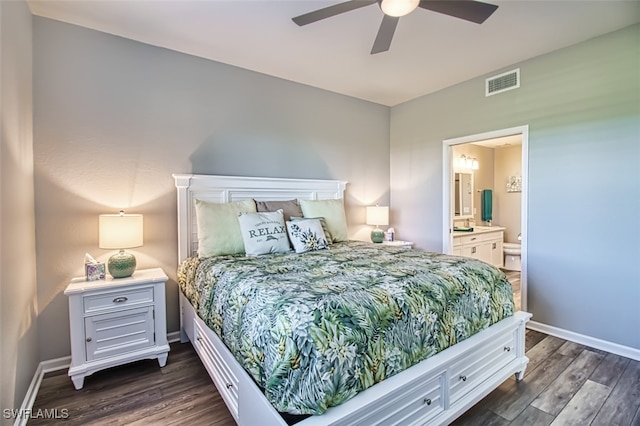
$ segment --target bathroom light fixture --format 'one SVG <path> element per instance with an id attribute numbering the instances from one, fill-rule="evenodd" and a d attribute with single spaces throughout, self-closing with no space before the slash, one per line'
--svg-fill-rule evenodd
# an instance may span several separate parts
<path id="1" fill-rule="evenodd" d="M 459 160 L 459 164 L 460 168 L 465 169 L 478 170 L 479 168 L 479 164 L 478 160 L 472 157 L 467 157 L 466 155 L 462 155 Z"/>
<path id="2" fill-rule="evenodd" d="M 366 223 L 369 225 L 374 225 L 375 227 L 371 232 L 371 239 L 373 243 L 382 243 L 384 239 L 384 231 L 379 226 L 387 226 L 389 223 L 389 206 L 368 206 L 366 209 Z"/>
<path id="3" fill-rule="evenodd" d="M 99 248 L 108 249 L 118 249 L 119 252 L 111 256 L 108 261 L 108 269 L 113 278 L 123 278 L 131 276 L 135 270 L 136 266 L 136 260 L 134 255 L 123 250 L 126 248 L 131 248 L 143 246 L 143 216 L 140 214 L 125 214 L 123 210 L 117 214 L 104 214 L 99 216 Z"/>
<path id="4" fill-rule="evenodd" d="M 419 0 L 381 0 L 380 7 L 384 14 L 393 17 L 401 17 L 406 15 L 410 13 L 415 10 L 418 6 L 420 2 Z"/>

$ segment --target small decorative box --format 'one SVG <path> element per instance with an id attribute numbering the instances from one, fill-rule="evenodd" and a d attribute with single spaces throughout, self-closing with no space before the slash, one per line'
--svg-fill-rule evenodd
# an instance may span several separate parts
<path id="1" fill-rule="evenodd" d="M 105 264 L 97 262 L 95 263 L 85 263 L 85 272 L 86 280 L 89 281 L 101 280 L 105 279 Z"/>

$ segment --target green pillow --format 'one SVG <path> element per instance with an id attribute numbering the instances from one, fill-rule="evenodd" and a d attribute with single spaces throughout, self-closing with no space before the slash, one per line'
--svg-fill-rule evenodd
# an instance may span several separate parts
<path id="1" fill-rule="evenodd" d="M 249 200 L 227 203 L 212 203 L 200 200 L 195 201 L 198 235 L 198 253 L 199 257 L 236 254 L 245 252 L 243 240 L 238 219 L 239 213 L 247 213 L 256 212 L 256 207 L 253 200 Z"/>
<path id="2" fill-rule="evenodd" d="M 325 221 L 333 242 L 337 242 L 348 241 L 348 233 L 345 213 L 343 199 L 329 199 L 327 200 L 300 200 L 301 209 L 306 218 L 312 218 L 323 217 Z"/>

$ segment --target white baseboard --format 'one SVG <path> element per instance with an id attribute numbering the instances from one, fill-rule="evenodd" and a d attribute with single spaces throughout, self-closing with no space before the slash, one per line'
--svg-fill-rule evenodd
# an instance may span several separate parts
<path id="1" fill-rule="evenodd" d="M 19 412 L 20 416 L 17 417 L 14 423 L 14 426 L 23 426 L 27 424 L 28 418 L 28 413 L 30 413 L 38 393 L 44 374 L 51 372 L 69 368 L 71 360 L 71 356 L 68 356 L 45 361 L 39 363 L 34 374 L 34 376 L 27 391 Z"/>
<path id="2" fill-rule="evenodd" d="M 23 426 L 27 424 L 28 418 L 29 417 L 24 415 L 29 412 L 33 406 L 35 400 L 41 383 L 44 375 L 43 370 L 43 363 L 41 362 L 36 369 L 34 376 L 28 388 L 24 399 L 19 411 L 20 415 L 16 418 L 14 422 L 14 426 Z"/>
<path id="3" fill-rule="evenodd" d="M 640 361 L 640 349 L 630 347 L 607 341 L 581 334 L 548 325 L 534 321 L 529 321 L 527 324 L 527 328 L 570 341 L 598 349 L 624 357 Z"/>
<path id="4" fill-rule="evenodd" d="M 30 412 L 32 408 L 39 390 L 44 374 L 69 368 L 71 361 L 71 357 L 69 356 L 68 356 L 40 362 L 35 372 L 20 409 L 20 413 L 24 414 Z M 167 339 L 169 343 L 180 342 L 180 331 L 176 331 L 167 334 Z M 14 421 L 14 426 L 24 426 L 27 424 L 28 416 L 24 418 L 21 416 Z"/>
<path id="5" fill-rule="evenodd" d="M 167 334 L 167 337 L 168 343 L 172 343 L 179 342 L 180 340 L 180 331 L 174 331 L 176 332 L 171 332 Z"/>
<path id="6" fill-rule="evenodd" d="M 42 373 L 45 374 L 51 372 L 70 368 L 69 367 L 71 362 L 71 356 L 66 356 L 60 358 L 49 360 L 44 361 L 39 364 L 42 366 Z"/>

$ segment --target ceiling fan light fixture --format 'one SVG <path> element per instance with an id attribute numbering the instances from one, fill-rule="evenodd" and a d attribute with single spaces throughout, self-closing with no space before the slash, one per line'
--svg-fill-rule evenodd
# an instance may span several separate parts
<path id="1" fill-rule="evenodd" d="M 384 14 L 393 17 L 401 17 L 406 15 L 410 13 L 418 7 L 420 0 L 381 0 L 380 7 Z"/>

